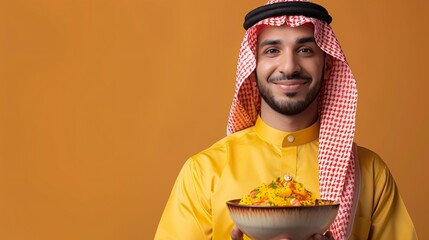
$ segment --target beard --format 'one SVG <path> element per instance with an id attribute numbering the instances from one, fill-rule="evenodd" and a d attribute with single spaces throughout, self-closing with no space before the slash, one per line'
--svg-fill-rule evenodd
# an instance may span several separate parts
<path id="1" fill-rule="evenodd" d="M 302 112 L 308 108 L 317 98 L 319 94 L 320 90 L 322 86 L 322 81 L 319 81 L 317 85 L 310 89 L 310 90 L 307 94 L 303 100 L 294 101 L 285 99 L 286 100 L 276 100 L 273 94 L 266 85 L 261 84 L 259 80 L 256 75 L 257 87 L 262 98 L 273 110 L 279 113 L 287 116 L 291 116 L 296 115 Z M 286 97 L 293 99 L 298 93 L 285 93 Z M 311 83 L 311 80 L 308 82 Z"/>

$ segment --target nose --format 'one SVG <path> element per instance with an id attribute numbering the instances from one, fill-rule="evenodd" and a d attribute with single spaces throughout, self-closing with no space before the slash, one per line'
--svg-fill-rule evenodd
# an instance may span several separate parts
<path id="1" fill-rule="evenodd" d="M 280 73 L 284 75 L 291 76 L 301 71 L 301 67 L 299 61 L 298 56 L 291 51 L 285 51 L 279 59 L 278 69 Z"/>

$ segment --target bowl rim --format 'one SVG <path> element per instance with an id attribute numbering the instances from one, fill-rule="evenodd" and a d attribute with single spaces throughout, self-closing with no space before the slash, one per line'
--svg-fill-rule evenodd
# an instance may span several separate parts
<path id="1" fill-rule="evenodd" d="M 317 205 L 297 206 L 289 206 L 291 205 L 285 206 L 271 206 L 251 205 L 247 205 L 239 204 L 239 201 L 242 199 L 238 198 L 240 199 L 233 199 L 226 202 L 226 203 L 228 207 L 243 208 L 254 208 L 273 209 L 279 209 L 292 208 L 290 209 L 297 208 L 311 208 L 324 207 L 328 206 L 339 207 L 340 203 L 340 202 L 335 201 L 331 200 L 321 199 L 322 201 L 326 201 L 330 203 Z"/>

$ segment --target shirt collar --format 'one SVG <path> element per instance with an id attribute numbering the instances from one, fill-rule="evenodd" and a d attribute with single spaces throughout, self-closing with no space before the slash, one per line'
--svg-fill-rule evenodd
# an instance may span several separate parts
<path id="1" fill-rule="evenodd" d="M 281 147 L 285 147 L 296 146 L 308 143 L 318 139 L 319 134 L 320 124 L 319 120 L 310 126 L 304 129 L 298 131 L 292 132 L 286 132 L 273 128 L 269 126 L 258 116 L 257 120 L 254 127 L 257 134 L 260 137 L 264 140 L 273 144 Z"/>

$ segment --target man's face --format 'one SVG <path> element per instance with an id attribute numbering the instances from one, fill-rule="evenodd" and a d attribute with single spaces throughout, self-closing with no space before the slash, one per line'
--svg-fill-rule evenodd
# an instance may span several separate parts
<path id="1" fill-rule="evenodd" d="M 325 66 L 325 54 L 315 43 L 312 25 L 304 25 L 297 27 L 291 27 L 285 25 L 277 27 L 268 27 L 261 32 L 258 38 L 257 49 L 257 60 L 256 73 L 258 88 L 263 101 L 274 110 L 285 115 L 295 115 L 301 113 L 316 100 L 321 87 Z"/>

